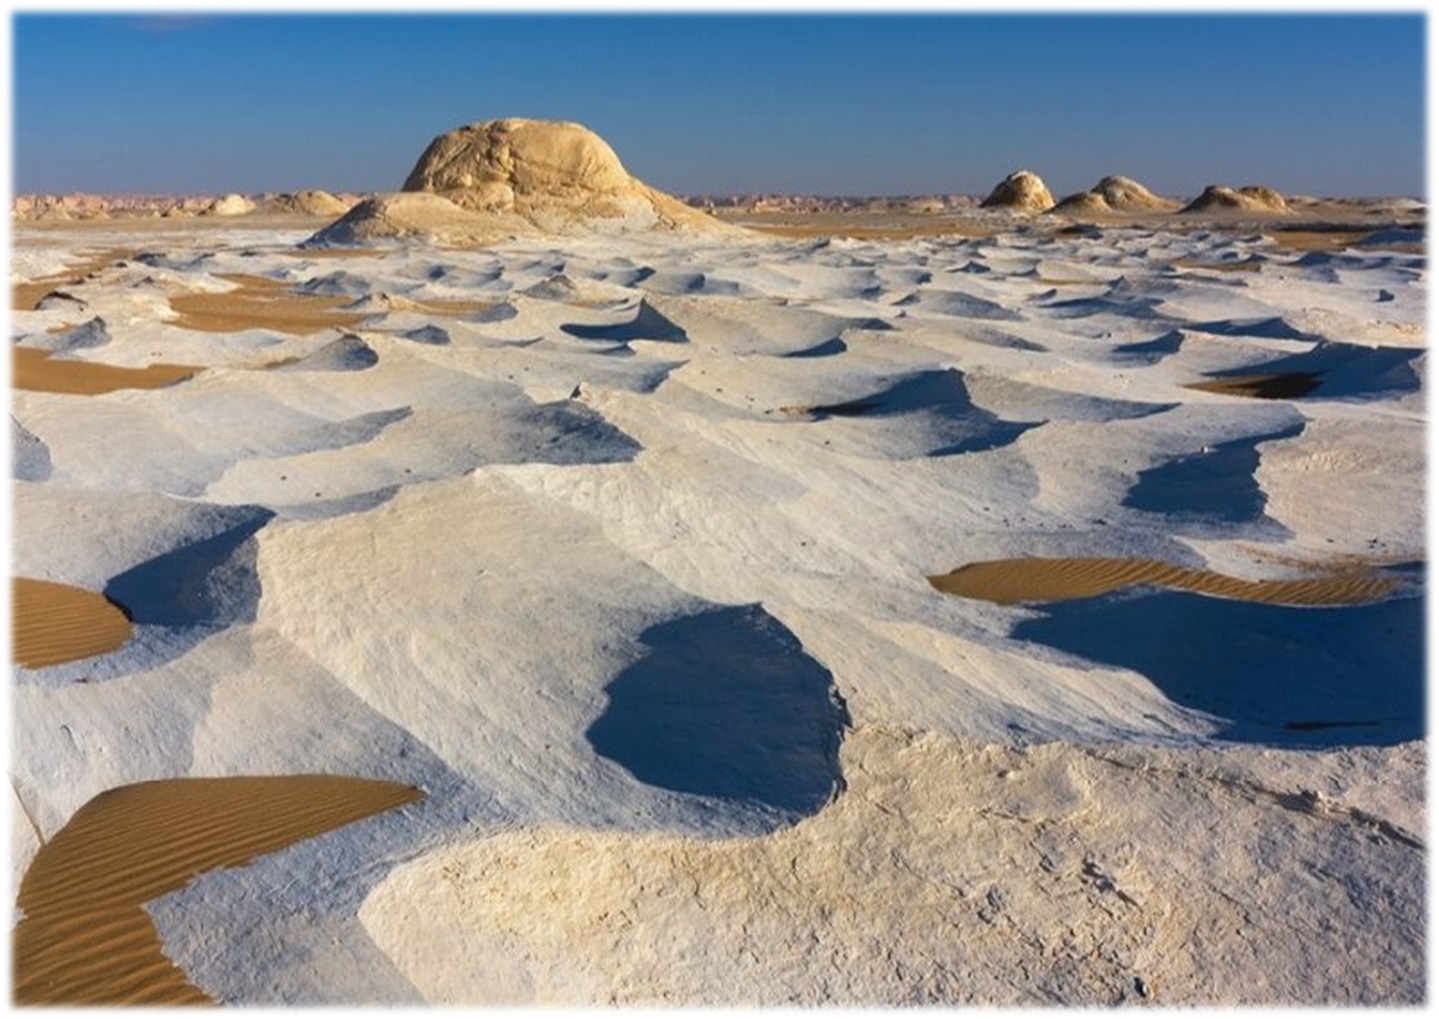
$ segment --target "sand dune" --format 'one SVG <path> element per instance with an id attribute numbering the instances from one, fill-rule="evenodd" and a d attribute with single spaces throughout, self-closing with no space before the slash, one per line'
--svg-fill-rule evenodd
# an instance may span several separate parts
<path id="1" fill-rule="evenodd" d="M 1035 557 L 968 564 L 947 574 L 927 578 L 936 589 L 955 595 L 1006 604 L 1060 601 L 1092 597 L 1130 586 L 1150 585 L 1226 598 L 1286 605 L 1331 605 L 1358 604 L 1380 599 L 1397 587 L 1397 580 L 1350 568 L 1304 579 L 1246 580 L 1209 571 L 1178 567 L 1160 562 L 1111 558 L 1074 558 L 1048 559 Z"/>
<path id="2" fill-rule="evenodd" d="M 13 657 L 16 663 L 32 669 L 90 657 L 116 649 L 128 641 L 132 629 L 130 621 L 122 610 L 101 594 L 68 585 L 28 578 L 13 578 L 12 586 Z"/>
<path id="3" fill-rule="evenodd" d="M 173 779 L 115 788 L 91 800 L 38 852 L 21 885 L 17 905 L 26 915 L 14 930 L 14 998 L 18 1004 L 199 1004 L 212 1000 L 167 958 L 144 904 L 193 880 L 196 875 L 220 867 L 243 867 L 255 857 L 423 797 L 418 790 L 394 783 L 335 776 L 307 775 L 269 778 Z"/>

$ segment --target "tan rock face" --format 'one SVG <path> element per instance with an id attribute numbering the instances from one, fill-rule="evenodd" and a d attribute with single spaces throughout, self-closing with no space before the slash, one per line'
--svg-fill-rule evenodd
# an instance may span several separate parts
<path id="1" fill-rule="evenodd" d="M 1001 208 L 1029 212 L 1040 212 L 1051 208 L 1055 203 L 1052 195 L 1040 177 L 1028 170 L 1021 170 L 1011 174 L 997 185 L 981 204 L 981 208 Z"/>
<path id="2" fill-rule="evenodd" d="M 426 148 L 401 190 L 439 192 L 461 206 L 487 212 L 512 209 L 517 198 L 536 196 L 585 195 L 628 190 L 636 183 L 625 170 L 615 152 L 598 136 L 575 123 L 506 119 L 468 125 L 438 137 Z"/>

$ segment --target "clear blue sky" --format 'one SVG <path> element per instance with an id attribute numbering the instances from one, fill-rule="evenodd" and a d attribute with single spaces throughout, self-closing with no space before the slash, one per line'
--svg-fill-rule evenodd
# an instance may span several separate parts
<path id="1" fill-rule="evenodd" d="M 1424 22 L 1421 15 L 984 15 L 956 13 L 921 16 L 597 15 L 232 15 L 224 16 L 16 15 L 14 28 L 14 190 L 160 193 L 397 189 L 430 138 L 461 124 L 511 115 L 577 120 L 609 140 L 633 174 L 678 194 L 774 191 L 838 194 L 982 193 L 1012 169 L 1031 167 L 1060 195 L 1088 187 L 1108 172 L 1127 174 L 1163 193 L 1189 195 L 1211 182 L 1269 184 L 1287 192 L 1326 195 L 1422 194 L 1424 183 Z"/>

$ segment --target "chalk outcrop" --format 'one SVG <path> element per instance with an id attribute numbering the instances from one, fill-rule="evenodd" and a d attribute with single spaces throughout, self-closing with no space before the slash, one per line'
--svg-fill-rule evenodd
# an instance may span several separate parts
<path id="1" fill-rule="evenodd" d="M 1028 170 L 1019 170 L 1009 175 L 995 187 L 981 204 L 981 208 L 996 208 L 1022 212 L 1044 212 L 1055 204 L 1052 194 L 1039 176 Z"/>
<path id="2" fill-rule="evenodd" d="M 1289 211 L 1288 204 L 1279 192 L 1264 186 L 1247 186 L 1236 189 L 1221 185 L 1209 185 L 1200 195 L 1179 211 L 1183 213 L 1216 212 L 1242 212 L 1268 214 L 1282 214 Z"/>
<path id="3" fill-rule="evenodd" d="M 256 207 L 255 203 L 241 195 L 232 193 L 217 199 L 203 211 L 207 215 L 226 217 L 247 215 L 255 211 Z"/>
<path id="4" fill-rule="evenodd" d="M 1133 179 L 1117 175 L 1103 177 L 1091 190 L 1067 196 L 1049 210 L 1057 214 L 1080 215 L 1099 215 L 1125 213 L 1171 212 L 1178 208 L 1180 203 L 1156 195 L 1143 185 Z"/>
<path id="5" fill-rule="evenodd" d="M 276 196 L 268 203 L 268 211 L 284 214 L 331 217 L 344 215 L 357 203 L 353 201 L 347 202 L 326 191 L 317 189 L 307 189 L 293 193 L 283 193 Z"/>

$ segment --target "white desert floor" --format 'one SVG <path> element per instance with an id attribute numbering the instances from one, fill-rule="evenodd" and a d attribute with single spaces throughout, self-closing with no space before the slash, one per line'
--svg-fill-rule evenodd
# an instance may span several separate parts
<path id="1" fill-rule="evenodd" d="M 42 278 L 105 248 L 132 254 L 12 317 L 13 340 L 64 361 L 195 366 L 173 385 L 85 394 L 14 391 L 13 575 L 101 592 L 127 612 L 134 630 L 117 651 L 15 673 L 11 746 L 14 881 L 85 803 L 104 791 L 156 779 L 329 774 L 415 785 L 425 797 L 197 877 L 145 903 L 167 954 L 206 996 L 233 1003 L 1318 1003 L 1416 1003 L 1425 999 L 1423 659 L 1425 264 L 1409 235 L 1308 255 L 1257 235 L 1132 229 L 916 241 L 581 239 L 461 251 L 409 246 L 344 257 L 294 250 L 305 230 L 16 232 L 15 280 Z M 972 563 L 1021 557 L 1141 559 L 1246 580 L 1319 580 L 1326 604 L 1232 598 L 1150 582 L 1069 599 L 1008 604 L 941 591 L 927 580 Z M 231 274 L 268 277 L 364 318 L 342 329 L 194 331 L 175 323 L 170 297 L 235 289 Z M 1218 374 L 1308 379 L 1310 391 L 1278 400 L 1189 387 Z M 133 824 L 180 824 L 148 809 Z"/>

